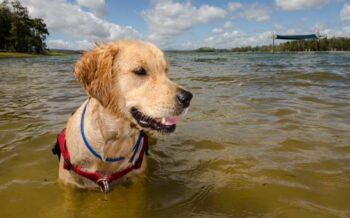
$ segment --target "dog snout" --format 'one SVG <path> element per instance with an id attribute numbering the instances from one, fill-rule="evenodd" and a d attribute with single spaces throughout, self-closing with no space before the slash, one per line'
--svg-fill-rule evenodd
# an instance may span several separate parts
<path id="1" fill-rule="evenodd" d="M 183 108 L 187 108 L 190 104 L 190 102 L 193 96 L 191 92 L 179 88 L 176 93 L 176 97 L 177 103 L 183 107 Z"/>

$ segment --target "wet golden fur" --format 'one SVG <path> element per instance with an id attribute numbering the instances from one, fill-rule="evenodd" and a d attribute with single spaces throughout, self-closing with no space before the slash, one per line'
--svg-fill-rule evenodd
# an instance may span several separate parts
<path id="1" fill-rule="evenodd" d="M 80 120 L 83 108 L 87 101 L 83 103 L 68 121 L 66 128 L 66 140 L 72 163 L 91 171 L 99 171 L 106 174 L 110 174 L 126 167 L 133 146 L 141 128 L 130 114 L 131 107 L 137 107 L 146 114 L 153 117 L 164 117 L 174 115 L 176 90 L 178 86 L 168 79 L 168 65 L 162 51 L 150 43 L 134 40 L 120 40 L 98 46 L 90 51 L 84 53 L 74 67 L 74 74 L 87 92 L 89 96 L 88 106 L 84 120 L 85 130 L 88 140 L 95 150 L 105 158 L 107 157 L 126 156 L 125 161 L 108 163 L 93 156 L 84 145 L 80 132 Z M 61 157 L 59 172 L 59 179 L 65 183 L 69 183 L 84 188 L 98 188 L 96 184 L 72 172 L 63 169 L 63 162 Z M 142 66 L 147 72 L 147 76 L 136 75 L 133 71 Z M 129 174 L 129 176 L 142 173 L 145 169 L 146 160 L 140 169 Z"/>

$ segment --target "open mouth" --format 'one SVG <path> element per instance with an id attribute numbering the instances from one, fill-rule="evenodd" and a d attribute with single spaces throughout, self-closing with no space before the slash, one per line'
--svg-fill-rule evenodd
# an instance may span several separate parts
<path id="1" fill-rule="evenodd" d="M 141 127 L 146 128 L 150 128 L 154 130 L 158 131 L 162 133 L 170 133 L 174 132 L 176 128 L 176 124 L 178 123 L 180 119 L 178 116 L 168 117 L 157 118 L 153 118 L 144 114 L 137 109 L 132 107 L 131 112 L 131 113 L 134 118 Z"/>

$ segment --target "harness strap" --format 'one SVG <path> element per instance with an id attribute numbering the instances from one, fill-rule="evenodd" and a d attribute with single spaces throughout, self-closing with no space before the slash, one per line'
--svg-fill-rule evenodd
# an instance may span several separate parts
<path id="1" fill-rule="evenodd" d="M 64 163 L 63 167 L 67 170 L 71 170 L 77 174 L 86 178 L 96 183 L 100 188 L 102 192 L 109 192 L 109 184 L 118 179 L 122 177 L 130 172 L 135 169 L 139 169 L 142 165 L 143 157 L 145 153 L 148 148 L 148 136 L 145 134 L 143 134 L 144 139 L 143 142 L 142 147 L 137 160 L 136 160 L 135 164 L 130 164 L 129 166 L 122 170 L 106 176 L 101 175 L 99 172 L 95 171 L 94 172 L 82 169 L 76 165 L 72 164 L 70 160 L 70 156 L 66 145 L 65 134 L 65 129 L 63 129 L 59 135 L 57 141 L 58 141 Z"/>

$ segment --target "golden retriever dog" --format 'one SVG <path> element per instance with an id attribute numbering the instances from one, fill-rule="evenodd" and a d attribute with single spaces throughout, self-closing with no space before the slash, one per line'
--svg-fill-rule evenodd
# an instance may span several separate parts
<path id="1" fill-rule="evenodd" d="M 64 148 L 69 155 L 69 160 L 61 154 L 59 169 L 59 179 L 65 183 L 72 184 L 81 188 L 100 188 L 104 191 L 109 191 L 109 184 L 118 181 L 120 176 L 124 178 L 144 172 L 146 165 L 145 160 L 140 167 L 133 167 L 136 163 L 129 160 L 138 158 L 142 160 L 144 150 L 135 147 L 141 141 L 146 139 L 141 137 L 146 134 L 166 134 L 174 132 L 180 115 L 186 112 L 192 98 L 192 94 L 171 81 L 168 77 L 168 64 L 162 51 L 150 43 L 136 40 L 121 40 L 98 45 L 93 49 L 84 53 L 74 66 L 74 74 L 88 94 L 88 98 L 69 119 L 65 129 Z M 93 174 L 97 174 L 104 178 L 91 179 L 79 173 L 78 170 Z M 111 181 L 108 176 L 120 173 L 118 179 Z M 124 170 L 131 167 L 130 171 Z M 114 161 L 108 160 L 114 157 Z"/>

